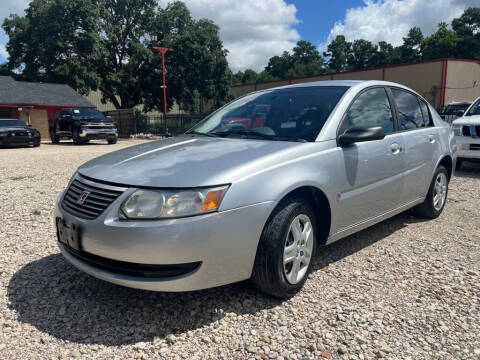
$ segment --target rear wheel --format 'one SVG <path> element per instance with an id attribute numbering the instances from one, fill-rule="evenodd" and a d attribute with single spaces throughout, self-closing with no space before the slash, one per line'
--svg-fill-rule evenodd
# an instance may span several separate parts
<path id="1" fill-rule="evenodd" d="M 117 142 L 117 138 L 113 138 L 115 139 L 108 139 L 108 144 L 116 144 Z"/>
<path id="2" fill-rule="evenodd" d="M 448 191 L 448 173 L 446 169 L 442 164 L 437 169 L 435 173 L 432 181 L 426 198 L 423 203 L 414 208 L 414 211 L 419 215 L 424 217 L 433 219 L 438 217 L 442 212 L 446 202 Z"/>
<path id="3" fill-rule="evenodd" d="M 39 147 L 40 146 L 40 142 L 37 142 L 32 145 L 35 147 Z"/>
<path id="4" fill-rule="evenodd" d="M 316 247 L 316 224 L 314 215 L 309 203 L 300 198 L 292 198 L 284 201 L 280 204 L 271 216 L 263 231 L 257 252 L 252 278 L 254 285 L 261 291 L 278 298 L 287 298 L 296 294 L 303 286 L 311 270 Z"/>

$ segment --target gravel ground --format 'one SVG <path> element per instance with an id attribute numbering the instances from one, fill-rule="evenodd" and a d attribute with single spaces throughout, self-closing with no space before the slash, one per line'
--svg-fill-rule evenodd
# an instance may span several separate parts
<path id="1" fill-rule="evenodd" d="M 323 249 L 315 263 L 315 269 L 302 292 L 288 301 L 271 300 L 256 292 L 248 282 L 192 293 L 156 293 L 124 288 L 101 281 L 80 272 L 64 261 L 57 248 L 52 216 L 54 200 L 79 165 L 90 158 L 136 143 L 132 141 L 121 141 L 116 145 L 88 145 L 80 147 L 44 144 L 38 149 L 0 149 L 0 359 L 39 359 L 94 358 L 98 359 L 155 358 L 191 359 L 367 359 L 376 358 L 399 359 L 480 359 L 480 165 L 468 164 L 451 182 L 448 203 L 441 217 L 433 221 L 424 221 L 405 213 Z"/>

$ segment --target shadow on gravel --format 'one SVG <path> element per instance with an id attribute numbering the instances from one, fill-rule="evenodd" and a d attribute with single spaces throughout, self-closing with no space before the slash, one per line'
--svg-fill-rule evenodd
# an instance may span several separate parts
<path id="1" fill-rule="evenodd" d="M 461 169 L 455 171 L 455 177 L 466 178 L 480 178 L 480 163 L 478 162 L 471 162 L 465 161 L 462 165 Z"/>
<path id="2" fill-rule="evenodd" d="M 141 341 L 151 341 L 156 337 L 165 337 L 171 333 L 176 334 L 206 326 L 233 312 L 235 315 L 255 314 L 265 309 L 281 306 L 281 301 L 269 298 L 256 291 L 248 281 L 208 290 L 184 293 L 163 293 L 143 291 L 117 286 L 94 278 L 81 272 L 66 262 L 59 253 L 31 262 L 20 269 L 12 278 L 8 287 L 9 307 L 18 313 L 18 320 L 32 325 L 40 330 L 58 338 L 79 343 L 113 345 L 129 344 Z M 314 266 L 315 270 L 325 267 L 370 245 L 412 222 L 422 221 L 406 213 L 404 213 L 371 228 L 321 249 Z"/>

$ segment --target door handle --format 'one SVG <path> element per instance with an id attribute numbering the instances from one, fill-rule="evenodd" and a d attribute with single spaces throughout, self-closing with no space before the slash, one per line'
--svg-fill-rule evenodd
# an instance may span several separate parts
<path id="1" fill-rule="evenodd" d="M 401 152 L 402 151 L 402 147 L 397 143 L 392 143 L 390 148 L 392 153 L 395 154 L 397 154 Z"/>
<path id="2" fill-rule="evenodd" d="M 428 138 L 429 142 L 433 144 L 434 142 L 435 144 L 436 139 L 435 141 L 435 136 L 431 134 L 427 136 L 429 137 Z"/>

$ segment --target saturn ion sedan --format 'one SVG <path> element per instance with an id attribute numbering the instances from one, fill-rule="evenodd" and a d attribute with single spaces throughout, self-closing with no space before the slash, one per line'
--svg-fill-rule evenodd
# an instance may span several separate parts
<path id="1" fill-rule="evenodd" d="M 419 215 L 429 218 L 437 218 L 445 206 L 448 184 L 455 166 L 455 138 L 451 129 L 424 98 L 403 85 L 379 81 L 321 81 L 249 93 L 219 109 L 182 136 L 142 144 L 104 155 L 81 166 L 57 200 L 55 214 L 59 247 L 65 258 L 80 270 L 106 281 L 134 288 L 162 291 L 186 291 L 203 289 L 249 279 L 263 292 L 279 298 L 290 297 L 301 289 L 310 272 L 317 249 L 411 208 Z"/>

